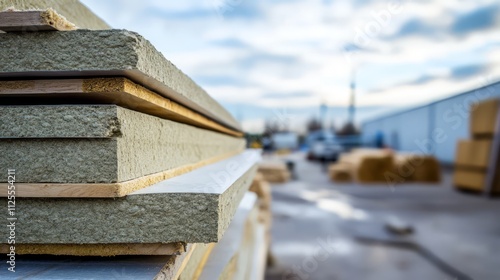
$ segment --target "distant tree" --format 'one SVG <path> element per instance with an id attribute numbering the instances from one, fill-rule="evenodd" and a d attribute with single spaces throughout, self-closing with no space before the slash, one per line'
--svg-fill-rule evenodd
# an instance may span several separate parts
<path id="1" fill-rule="evenodd" d="M 337 135 L 344 135 L 342 136 L 349 135 L 358 135 L 359 133 L 359 132 L 356 128 L 354 124 L 350 122 L 349 122 L 345 124 L 341 129 L 337 131 Z"/>
<path id="2" fill-rule="evenodd" d="M 268 137 L 275 133 L 280 131 L 280 128 L 278 123 L 270 120 L 266 120 L 265 123 L 264 131 L 263 135 Z"/>
<path id="3" fill-rule="evenodd" d="M 324 129 L 323 128 L 321 121 L 314 117 L 312 117 L 307 123 L 307 130 L 308 132 L 312 132 L 320 130 Z"/>

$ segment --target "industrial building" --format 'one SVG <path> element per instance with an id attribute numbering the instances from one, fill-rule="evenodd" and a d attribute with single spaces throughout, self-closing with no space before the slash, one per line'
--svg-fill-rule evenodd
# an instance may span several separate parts
<path id="1" fill-rule="evenodd" d="M 382 138 L 385 145 L 399 151 L 415 152 L 434 155 L 442 164 L 452 164 L 455 156 L 457 141 L 462 138 L 469 138 L 469 119 L 470 111 L 475 108 L 470 106 L 479 101 L 487 99 L 500 97 L 500 81 L 482 87 L 425 105 L 397 112 L 366 121 L 362 124 L 363 142 L 369 145 L 373 145 L 377 138 Z"/>

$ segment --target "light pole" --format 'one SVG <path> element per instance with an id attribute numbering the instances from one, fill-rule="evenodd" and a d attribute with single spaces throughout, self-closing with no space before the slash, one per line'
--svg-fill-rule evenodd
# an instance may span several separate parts
<path id="1" fill-rule="evenodd" d="M 326 115 L 328 110 L 328 106 L 327 106 L 326 102 L 322 101 L 321 105 L 320 106 L 320 117 L 321 129 L 324 130 L 326 125 Z"/>
<path id="2" fill-rule="evenodd" d="M 350 93 L 350 102 L 348 112 L 349 116 L 348 117 L 348 122 L 353 125 L 354 125 L 355 117 L 355 113 L 356 109 L 355 105 L 356 83 L 356 70 L 354 67 L 351 73 Z"/>

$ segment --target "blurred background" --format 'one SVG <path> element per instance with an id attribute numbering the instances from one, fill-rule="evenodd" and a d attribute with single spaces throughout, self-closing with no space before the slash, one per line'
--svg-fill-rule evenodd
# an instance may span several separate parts
<path id="1" fill-rule="evenodd" d="M 123 28 L 139 32 L 149 40 L 171 61 L 232 112 L 242 123 L 247 132 L 260 133 L 264 131 L 266 122 L 272 121 L 280 111 L 286 110 L 291 119 L 286 124 L 288 129 L 302 134 L 307 131 L 307 124 L 312 118 L 321 120 L 327 128 L 341 129 L 349 119 L 347 108 L 351 103 L 351 83 L 355 83 L 356 126 L 380 114 L 441 99 L 494 82 L 500 75 L 499 2 L 495 1 L 325 1 L 256 1 L 234 0 L 176 1 L 145 0 L 141 1 L 115 0 L 106 1 L 84 0 L 83 2 L 115 28 Z"/>
<path id="2" fill-rule="evenodd" d="M 300 1 L 227 0 L 183 1 L 144 0 L 82 0 L 88 7 L 114 27 L 137 31 L 153 43 L 165 56 L 222 104 L 242 123 L 250 147 L 264 148 L 267 164 L 261 171 L 272 184 L 272 242 L 267 279 L 499 279 L 500 225 L 498 221 L 499 200 L 486 198 L 499 187 L 497 175 L 498 137 L 492 128 L 489 133 L 477 132 L 477 128 L 488 123 L 494 128 L 498 116 L 497 103 L 475 106 L 479 102 L 499 98 L 500 92 L 500 2 L 487 0 L 411 1 L 358 0 L 354 1 L 322 0 Z M 474 166 L 474 152 L 480 149 L 476 141 L 488 141 L 487 149 L 480 152 L 491 156 L 480 170 Z M 389 157 L 391 167 L 381 168 Z"/>

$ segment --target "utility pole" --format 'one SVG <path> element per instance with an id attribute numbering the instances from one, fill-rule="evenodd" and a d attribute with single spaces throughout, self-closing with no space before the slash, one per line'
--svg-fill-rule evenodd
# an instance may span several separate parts
<path id="1" fill-rule="evenodd" d="M 356 112 L 355 101 L 356 81 L 356 71 L 354 68 L 351 75 L 350 94 L 350 102 L 348 112 L 349 116 L 348 117 L 348 122 L 354 125 L 355 117 L 355 110 Z"/>
<path id="2" fill-rule="evenodd" d="M 320 106 L 320 120 L 322 131 L 326 126 L 326 115 L 328 110 L 328 106 L 327 106 L 325 101 L 322 101 L 322 102 Z"/>

